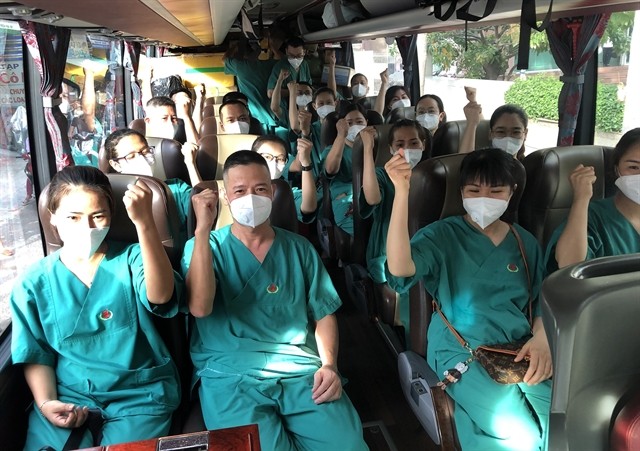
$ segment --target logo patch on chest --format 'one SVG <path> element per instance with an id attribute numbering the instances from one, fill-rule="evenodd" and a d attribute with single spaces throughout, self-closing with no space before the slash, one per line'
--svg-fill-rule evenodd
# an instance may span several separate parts
<path id="1" fill-rule="evenodd" d="M 270 294 L 274 294 L 278 292 L 279 291 L 279 287 L 274 283 L 271 283 L 266 289 L 266 291 Z"/>
<path id="2" fill-rule="evenodd" d="M 519 270 L 518 266 L 514 263 L 511 263 L 507 265 L 507 270 L 514 273 L 519 271 Z"/>
<path id="3" fill-rule="evenodd" d="M 104 311 L 101 311 L 99 315 L 98 314 L 100 320 L 107 321 L 113 318 L 113 314 L 110 310 L 106 309 L 102 310 Z"/>

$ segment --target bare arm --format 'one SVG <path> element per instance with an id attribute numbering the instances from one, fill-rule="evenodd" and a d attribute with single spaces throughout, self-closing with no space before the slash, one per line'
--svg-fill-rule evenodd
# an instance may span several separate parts
<path id="1" fill-rule="evenodd" d="M 381 86 L 375 102 L 374 109 L 376 111 L 382 116 L 384 112 L 384 103 L 386 92 L 388 88 L 389 81 L 388 74 L 388 70 L 386 69 L 380 74 L 381 82 Z"/>
<path id="2" fill-rule="evenodd" d="M 336 125 L 337 131 L 337 136 L 333 143 L 331 148 L 325 160 L 324 168 L 327 174 L 332 175 L 336 174 L 340 169 L 341 162 L 345 146 L 347 133 L 349 128 L 345 119 L 343 118 L 338 121 Z"/>
<path id="3" fill-rule="evenodd" d="M 302 193 L 302 202 L 300 207 L 301 213 L 308 214 L 315 212 L 317 208 L 317 195 L 315 183 L 315 179 L 313 175 L 313 171 L 302 171 L 301 177 L 302 179 L 301 187 Z M 311 166 L 312 162 L 311 155 L 311 151 L 313 147 L 313 143 L 309 140 L 300 138 L 297 142 L 297 147 L 298 151 L 296 160 L 303 166 Z"/>
<path id="4" fill-rule="evenodd" d="M 593 194 L 593 185 L 596 179 L 594 168 L 590 166 L 586 167 L 580 165 L 570 174 L 570 179 L 574 192 L 573 202 L 568 216 L 566 225 L 558 240 L 556 247 L 555 256 L 559 268 L 561 268 L 584 261 L 587 255 L 588 245 L 587 231 L 588 227 L 588 209 L 590 200 Z"/>
<path id="5" fill-rule="evenodd" d="M 192 186 L 196 185 L 202 181 L 201 177 L 195 163 L 196 155 L 198 149 L 198 145 L 193 142 L 187 142 L 181 146 L 181 150 L 184 158 L 185 164 L 188 170 L 190 181 Z"/>
<path id="6" fill-rule="evenodd" d="M 130 184 L 124 196 L 123 201 L 129 216 L 135 225 L 140 245 L 148 300 L 154 304 L 165 304 L 172 298 L 174 287 L 174 276 L 171 264 L 162 244 L 152 213 L 152 199 L 153 195 L 149 187 L 142 181 L 138 180 L 135 184 Z"/>
<path id="7" fill-rule="evenodd" d="M 405 161 L 402 149 L 386 163 L 385 168 L 395 188 L 395 193 L 387 237 L 387 242 L 386 246 L 388 267 L 391 274 L 397 277 L 408 277 L 413 276 L 416 272 L 415 264 L 412 258 L 408 226 L 408 210 L 409 182 L 411 174 L 411 170 L 409 164 Z"/>
<path id="8" fill-rule="evenodd" d="M 298 108 L 296 100 L 298 82 L 292 81 L 287 84 L 289 96 L 288 114 L 289 116 L 290 129 L 297 133 L 300 131 L 300 126 L 298 118 Z"/>
<path id="9" fill-rule="evenodd" d="M 468 153 L 475 150 L 475 143 L 477 128 L 479 123 L 482 118 L 482 109 L 476 100 L 476 88 L 466 86 L 464 87 L 467 99 L 469 102 L 463 109 L 466 119 L 466 127 L 462 137 L 458 151 L 458 153 Z"/>
<path id="10" fill-rule="evenodd" d="M 209 240 L 212 226 L 216 216 L 218 200 L 218 194 L 211 190 L 207 189 L 191 197 L 196 218 L 196 228 L 194 236 L 194 246 L 189 269 L 186 276 L 187 296 L 190 313 L 196 317 L 203 317 L 211 314 L 216 291 L 216 284 L 211 246 Z"/>
<path id="11" fill-rule="evenodd" d="M 533 337 L 525 344 L 516 357 L 514 361 L 520 361 L 527 356 L 529 357 L 529 367 L 523 379 L 528 385 L 535 385 L 551 377 L 553 373 L 552 359 L 549 344 L 541 317 L 534 317 L 532 327 Z"/>
<path id="12" fill-rule="evenodd" d="M 202 115 L 204 107 L 204 102 L 206 97 L 205 88 L 204 84 L 200 84 L 195 86 L 196 99 L 194 105 L 192 113 L 192 119 L 195 129 L 195 130 L 199 130 L 202 122 Z"/>
<path id="13" fill-rule="evenodd" d="M 83 89 L 81 101 L 81 105 L 83 113 L 83 119 L 87 126 L 89 131 L 93 132 L 95 129 L 95 112 L 96 98 L 95 93 L 94 72 L 89 68 L 83 67 L 85 77 L 84 78 Z"/>
<path id="14" fill-rule="evenodd" d="M 363 143 L 364 156 L 363 161 L 363 194 L 368 205 L 378 205 L 381 201 L 381 196 L 380 189 L 376 175 L 375 165 L 373 153 L 374 139 L 376 131 L 373 127 L 368 127 L 359 132 Z"/>
<path id="15" fill-rule="evenodd" d="M 199 135 L 197 131 L 191 115 L 191 107 L 193 102 L 187 94 L 182 92 L 175 96 L 176 110 L 177 117 L 184 121 L 187 141 L 195 143 L 199 141 Z"/>
<path id="16" fill-rule="evenodd" d="M 342 385 L 337 368 L 338 340 L 338 328 L 337 321 L 334 315 L 330 314 L 317 321 L 315 335 L 318 347 L 319 356 L 322 362 L 322 367 L 314 374 L 314 385 L 312 391 L 312 398 L 316 404 L 332 401 L 340 398 L 342 393 Z"/>
<path id="17" fill-rule="evenodd" d="M 328 50 L 325 55 L 325 60 L 328 65 L 328 73 L 327 86 L 333 90 L 334 93 L 337 97 L 337 85 L 335 76 L 335 72 L 336 58 L 334 50 Z"/>
<path id="18" fill-rule="evenodd" d="M 278 119 L 282 119 L 281 98 L 281 93 L 283 80 L 287 78 L 289 73 L 285 70 L 281 70 L 275 85 L 272 95 L 269 96 L 271 100 L 270 106 L 272 111 Z"/>

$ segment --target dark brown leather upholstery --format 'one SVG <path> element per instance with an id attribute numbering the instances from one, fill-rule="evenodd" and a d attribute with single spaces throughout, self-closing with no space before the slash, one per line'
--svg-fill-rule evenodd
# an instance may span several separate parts
<path id="1" fill-rule="evenodd" d="M 202 119 L 204 119 L 208 117 L 215 117 L 218 115 L 215 108 L 215 105 L 205 105 L 202 111 Z"/>
<path id="2" fill-rule="evenodd" d="M 215 104 L 219 102 L 216 102 L 216 97 L 206 97 L 204 101 L 204 106 L 210 106 Z"/>
<path id="3" fill-rule="evenodd" d="M 615 418 L 611 432 L 610 447 L 610 451 L 635 451 L 640 449 L 640 392 L 636 391 L 629 398 L 626 402 L 623 407 Z"/>
<path id="4" fill-rule="evenodd" d="M 264 135 L 265 133 L 264 126 L 257 118 L 251 117 L 250 119 L 250 123 L 249 134 L 258 135 Z"/>
<path id="5" fill-rule="evenodd" d="M 466 128 L 466 120 L 460 120 L 458 121 L 449 121 L 441 125 L 434 134 L 434 141 L 432 155 L 433 157 L 458 153 L 462 137 Z M 489 120 L 481 120 L 476 130 L 475 149 L 490 147 L 491 143 L 489 139 Z"/>
<path id="6" fill-rule="evenodd" d="M 145 135 L 146 131 L 146 124 L 144 120 L 145 119 L 133 119 L 129 124 L 128 128 L 132 129 L 136 131 L 137 131 L 143 135 Z"/>
<path id="7" fill-rule="evenodd" d="M 177 178 L 190 185 L 191 183 L 189 175 L 182 152 L 182 147 L 180 143 L 176 141 L 168 139 L 146 137 L 148 145 L 154 149 L 154 154 L 156 161 L 156 169 L 158 172 L 157 177 L 163 180 L 167 180 Z M 98 161 L 99 169 L 108 174 L 117 172 L 109 164 L 104 147 L 99 150 L 99 156 Z"/>
<path id="8" fill-rule="evenodd" d="M 415 111 L 415 106 L 411 106 L 407 107 L 402 107 L 396 108 L 390 111 L 387 115 L 385 119 L 385 124 L 392 124 L 402 119 L 406 119 L 415 120 L 416 116 Z"/>
<path id="9" fill-rule="evenodd" d="M 524 159 L 523 164 L 527 173 L 527 185 L 520 204 L 519 223 L 534 235 L 544 248 L 555 230 L 566 218 L 572 204 L 573 192 L 569 179 L 571 172 L 580 164 L 595 167 L 597 179 L 593 187 L 593 199 L 600 199 L 613 195 L 616 191 L 612 160 L 613 156 L 613 148 L 601 146 L 587 146 L 556 147 L 539 150 L 529 155 Z"/>
<path id="10" fill-rule="evenodd" d="M 221 134 L 204 136 L 199 140 L 199 148 L 196 155 L 196 166 L 201 176 L 202 180 L 221 180 L 223 172 L 223 165 L 229 155 L 239 150 L 250 150 L 257 136 L 249 134 L 245 135 L 239 134 Z"/>
<path id="11" fill-rule="evenodd" d="M 298 229 L 298 223 L 295 203 L 292 191 L 288 183 L 282 179 L 272 180 L 273 186 L 273 196 L 272 209 L 270 217 L 271 225 L 297 233 Z M 219 194 L 218 209 L 218 213 L 214 222 L 213 230 L 217 230 L 231 224 L 233 220 L 230 209 L 223 198 L 222 193 L 224 186 L 222 180 L 208 180 L 197 184 L 192 191 L 192 195 L 196 194 L 206 189 L 211 189 Z M 190 204 L 187 222 L 188 237 L 192 237 L 195 230 L 196 222 L 195 215 Z"/>
<path id="12" fill-rule="evenodd" d="M 201 138 L 208 135 L 216 135 L 218 132 L 218 125 L 217 118 L 214 116 L 204 117 L 201 123 L 199 134 Z"/>

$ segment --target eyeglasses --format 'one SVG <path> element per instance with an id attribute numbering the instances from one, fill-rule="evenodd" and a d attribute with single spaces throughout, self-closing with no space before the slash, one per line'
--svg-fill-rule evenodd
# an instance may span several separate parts
<path id="1" fill-rule="evenodd" d="M 123 160 L 130 161 L 139 155 L 143 156 L 148 161 L 152 164 L 154 157 L 154 147 L 147 146 L 135 151 L 131 152 L 122 157 L 115 158 L 112 160 L 117 162 Z"/>
<path id="2" fill-rule="evenodd" d="M 265 153 L 261 153 L 258 155 L 260 155 L 268 162 L 274 161 L 275 160 L 277 164 L 281 164 L 284 165 L 288 161 L 288 157 L 278 156 L 276 157 L 271 154 Z"/>

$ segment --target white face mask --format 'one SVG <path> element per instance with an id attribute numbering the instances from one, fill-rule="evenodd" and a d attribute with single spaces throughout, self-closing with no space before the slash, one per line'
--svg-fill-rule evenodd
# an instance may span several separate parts
<path id="1" fill-rule="evenodd" d="M 88 259 L 92 257 L 98 249 L 104 240 L 109 230 L 109 227 L 99 228 L 88 228 L 84 226 L 68 226 L 58 228 L 58 233 L 63 243 L 62 252 L 75 258 L 82 259 Z"/>
<path id="2" fill-rule="evenodd" d="M 404 149 L 404 155 L 405 159 L 412 169 L 419 163 L 422 158 L 423 150 L 421 149 Z"/>
<path id="3" fill-rule="evenodd" d="M 266 161 L 269 168 L 271 179 L 277 179 L 281 177 L 283 169 L 284 169 L 284 165 L 279 164 L 274 160 L 270 161 Z"/>
<path id="4" fill-rule="evenodd" d="M 172 122 L 170 127 L 167 123 L 158 125 L 146 124 L 145 133 L 146 136 L 151 137 L 167 139 L 173 139 L 176 133 L 178 128 L 178 124 Z"/>
<path id="5" fill-rule="evenodd" d="M 351 87 L 353 97 L 362 97 L 366 95 L 367 89 L 364 85 L 360 84 Z"/>
<path id="6" fill-rule="evenodd" d="M 500 149 L 504 151 L 513 156 L 517 154 L 517 153 L 522 147 L 524 140 L 516 138 L 508 137 L 503 137 L 501 138 L 493 138 L 492 143 L 493 147 Z"/>
<path id="7" fill-rule="evenodd" d="M 227 123 L 224 124 L 224 130 L 226 134 L 249 134 L 250 124 L 243 121 L 235 121 L 237 122 Z"/>
<path id="8" fill-rule="evenodd" d="M 70 108 L 70 106 L 68 102 L 64 101 L 62 101 L 59 106 L 60 111 L 64 114 L 66 115 L 68 112 Z"/>
<path id="9" fill-rule="evenodd" d="M 296 70 L 298 69 L 304 60 L 304 58 L 288 58 L 288 61 L 291 66 Z"/>
<path id="10" fill-rule="evenodd" d="M 406 98 L 404 99 L 400 99 L 395 102 L 391 105 L 391 110 L 392 110 L 403 107 L 410 107 L 411 103 L 410 99 Z"/>
<path id="11" fill-rule="evenodd" d="M 506 210 L 508 206 L 508 201 L 499 199 L 484 197 L 477 198 L 463 198 L 463 206 L 465 210 L 469 215 L 473 221 L 479 225 L 483 229 L 498 220 Z"/>
<path id="12" fill-rule="evenodd" d="M 74 117 L 79 117 L 83 115 L 83 111 L 80 107 L 79 109 L 75 109 L 73 112 Z"/>
<path id="13" fill-rule="evenodd" d="M 296 102 L 297 106 L 302 107 L 306 106 L 308 104 L 312 101 L 312 96 L 308 95 L 298 95 L 296 98 Z"/>
<path id="14" fill-rule="evenodd" d="M 231 213 L 236 222 L 242 225 L 254 228 L 259 225 L 263 224 L 269 217 L 272 209 L 272 200 L 268 197 L 251 194 L 248 194 L 242 197 L 237 198 L 230 202 L 230 207 Z"/>
<path id="15" fill-rule="evenodd" d="M 635 175 L 620 176 L 615 182 L 616 185 L 625 196 L 637 204 L 640 204 L 640 174 L 633 174 Z"/>
<path id="16" fill-rule="evenodd" d="M 353 125 L 349 127 L 348 132 L 346 139 L 349 141 L 353 142 L 360 131 L 367 127 L 365 126 L 367 125 Z"/>
<path id="17" fill-rule="evenodd" d="M 324 105 L 320 107 L 316 109 L 316 111 L 320 119 L 324 119 L 327 115 L 333 112 L 335 112 L 336 107 L 333 105 Z"/>
<path id="18" fill-rule="evenodd" d="M 439 122 L 439 115 L 430 113 L 426 114 L 421 114 L 416 117 L 416 121 L 420 123 L 425 129 L 432 131 L 438 128 Z"/>

